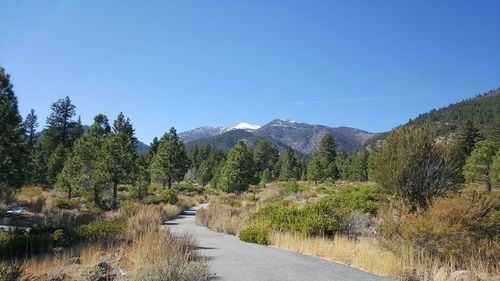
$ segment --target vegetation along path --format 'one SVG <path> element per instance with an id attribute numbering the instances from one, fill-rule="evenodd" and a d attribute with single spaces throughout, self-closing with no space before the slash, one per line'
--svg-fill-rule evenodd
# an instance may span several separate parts
<path id="1" fill-rule="evenodd" d="M 201 205 L 190 209 L 176 219 L 167 222 L 167 226 L 175 233 L 188 233 L 198 240 L 198 248 L 202 255 L 206 257 L 211 270 L 216 274 L 215 280 L 242 281 L 274 281 L 278 280 L 297 281 L 311 280 L 320 281 L 342 280 L 347 281 L 361 281 L 365 280 L 374 281 L 390 280 L 389 279 L 371 274 L 339 263 L 276 248 L 242 242 L 237 237 L 212 231 L 205 227 L 196 225 L 195 220 L 196 211 L 205 205 Z"/>

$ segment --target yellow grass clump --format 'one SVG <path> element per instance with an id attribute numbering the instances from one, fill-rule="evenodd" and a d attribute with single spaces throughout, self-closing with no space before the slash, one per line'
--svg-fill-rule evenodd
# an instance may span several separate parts
<path id="1" fill-rule="evenodd" d="M 291 250 L 306 254 L 332 259 L 376 274 L 393 277 L 399 276 L 401 272 L 401 262 L 399 258 L 392 253 L 377 246 L 373 238 L 362 238 L 354 240 L 341 236 L 337 236 L 333 238 L 313 237 L 305 237 L 299 234 L 276 232 L 269 234 L 269 239 L 270 245 L 277 247 Z"/>

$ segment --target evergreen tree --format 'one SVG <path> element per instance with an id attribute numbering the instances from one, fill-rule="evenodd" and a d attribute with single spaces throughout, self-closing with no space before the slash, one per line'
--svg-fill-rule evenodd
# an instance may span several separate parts
<path id="1" fill-rule="evenodd" d="M 298 163 L 294 153 L 292 149 L 288 148 L 285 153 L 281 160 L 281 165 L 279 179 L 281 181 L 287 181 L 291 179 L 293 179 L 297 180 L 299 175 L 298 172 Z"/>
<path id="2" fill-rule="evenodd" d="M 490 131 L 490 140 L 497 149 L 500 148 L 500 116 L 498 116 L 494 121 L 491 126 Z"/>
<path id="3" fill-rule="evenodd" d="M 313 157 L 310 161 L 307 170 L 307 177 L 309 181 L 313 181 L 315 186 L 316 186 L 319 181 L 323 178 L 323 171 L 322 167 L 321 162 L 318 157 Z"/>
<path id="4" fill-rule="evenodd" d="M 151 176 L 153 181 L 159 181 L 165 186 L 171 187 L 173 181 L 175 180 L 179 181 L 182 180 L 189 167 L 189 160 L 186 154 L 183 142 L 179 140 L 179 139 L 174 128 L 171 128 L 168 134 L 165 134 L 159 142 L 158 150 L 153 159 L 151 165 Z"/>
<path id="5" fill-rule="evenodd" d="M 474 125 L 474 124 L 471 120 L 467 120 L 462 126 L 459 133 L 457 137 L 457 144 L 460 150 L 464 154 L 464 158 L 468 157 L 474 148 L 474 145 L 479 141 L 483 139 L 482 135 L 480 134 L 478 129 Z"/>
<path id="6" fill-rule="evenodd" d="M 10 76 L 5 72 L 4 68 L 0 68 L 0 196 L 7 188 L 14 187 L 20 187 L 24 181 L 24 165 L 26 157 L 26 142 L 22 123 L 22 119 L 18 111 L 17 99 L 13 90 L 13 86 L 10 81 Z"/>
<path id="7" fill-rule="evenodd" d="M 496 152 L 495 147 L 493 143 L 489 141 L 479 141 L 476 145 L 470 156 L 467 158 L 466 163 L 463 169 L 463 175 L 467 182 L 476 182 L 481 183 L 486 185 L 488 189 L 491 189 L 490 166 L 493 162 Z"/>
<path id="8" fill-rule="evenodd" d="M 49 143 L 49 150 L 52 150 L 56 148 L 58 144 L 62 144 L 66 147 L 70 146 L 74 138 L 73 134 L 77 124 L 72 118 L 75 116 L 75 112 L 76 106 L 72 104 L 69 97 L 67 97 L 58 100 L 51 105 L 51 109 L 52 111 L 50 115 L 47 119 L 47 125 L 48 127 L 45 134 L 48 139 Z"/>
<path id="9" fill-rule="evenodd" d="M 336 153 L 336 146 L 335 141 L 333 137 L 330 133 L 326 133 L 323 137 L 320 142 L 319 154 L 318 155 L 320 161 L 323 169 L 323 175 L 324 179 L 329 178 L 335 179 L 339 178 L 337 166 L 331 164 L 335 163 Z"/>
<path id="10" fill-rule="evenodd" d="M 59 144 L 49 157 L 47 165 L 47 172 L 46 174 L 47 178 L 46 182 L 50 185 L 51 185 L 55 184 L 57 180 L 57 176 L 62 170 L 63 169 L 66 158 L 67 151 L 63 144 Z"/>
<path id="11" fill-rule="evenodd" d="M 23 125 L 28 137 L 28 146 L 31 150 L 33 148 L 36 141 L 36 129 L 37 129 L 39 125 L 37 121 L 37 116 L 35 113 L 34 109 L 31 109 L 30 113 L 27 115 L 23 124 Z"/>
<path id="12" fill-rule="evenodd" d="M 494 157 L 490 166 L 490 172 L 489 177 L 492 185 L 497 186 L 497 187 L 500 186 L 500 149 L 498 149 L 496 154 Z"/>
<path id="13" fill-rule="evenodd" d="M 220 182 L 220 187 L 227 192 L 235 192 L 239 193 L 247 190 L 254 177 L 255 172 L 254 167 L 253 155 L 249 150 L 244 142 L 240 140 L 230 151 L 226 162 L 222 171 Z"/>
<path id="14" fill-rule="evenodd" d="M 261 139 L 257 144 L 254 151 L 254 160 L 256 164 L 256 169 L 258 174 L 262 176 L 262 174 L 267 168 L 268 172 L 268 176 L 272 176 L 272 172 L 276 164 L 279 160 L 279 152 L 276 146 L 266 139 Z"/>
<path id="15" fill-rule="evenodd" d="M 134 130 L 129 119 L 125 119 L 124 115 L 120 113 L 114 122 L 113 126 L 113 130 L 111 134 L 107 134 L 102 145 L 101 161 L 104 161 L 103 165 L 107 172 L 113 185 L 113 193 L 112 208 L 117 209 L 117 192 L 118 184 L 126 181 L 127 180 L 131 181 L 130 175 L 135 171 L 135 162 L 137 158 L 136 150 L 137 140 L 134 135 Z"/>
<path id="16" fill-rule="evenodd" d="M 214 170 L 213 175 L 211 182 L 211 187 L 214 188 L 220 188 L 221 186 L 222 173 L 224 169 L 226 163 L 226 159 L 221 159 L 221 160 L 217 165 Z"/>
<path id="17" fill-rule="evenodd" d="M 209 183 L 213 176 L 213 173 L 214 169 L 212 163 L 209 161 L 204 161 L 199 167 L 197 171 L 196 178 L 198 182 L 198 183 L 202 185 L 202 187 L 206 187 L 204 186 Z"/>
<path id="18" fill-rule="evenodd" d="M 374 181 L 375 179 L 376 161 L 377 153 L 375 150 L 371 150 L 369 153 L 367 160 L 367 176 L 369 181 Z"/>
<path id="19" fill-rule="evenodd" d="M 429 125 L 423 125 L 419 127 L 407 126 L 399 127 L 391 131 L 377 153 L 376 162 L 375 179 L 380 186 L 384 189 L 395 195 L 405 198 L 411 203 L 413 212 L 419 207 L 426 207 L 432 198 L 443 195 L 457 187 L 459 170 L 454 162 L 449 162 L 442 150 L 441 146 L 435 142 L 435 133 Z"/>
<path id="20" fill-rule="evenodd" d="M 87 134 L 77 139 L 74 144 L 71 161 L 66 161 L 64 165 L 75 165 L 66 169 L 70 170 L 77 169 L 77 176 L 73 178 L 77 183 L 76 185 L 92 192 L 95 206 L 101 207 L 100 195 L 101 191 L 107 187 L 110 180 L 110 177 L 104 164 L 102 152 L 103 143 L 107 136 L 110 132 L 110 128 L 107 117 L 104 115 L 100 114 L 94 117 L 94 121 Z"/>
<path id="21" fill-rule="evenodd" d="M 73 156 L 74 155 L 69 155 L 64 163 L 64 166 L 61 172 L 57 177 L 57 181 L 56 186 L 59 189 L 67 192 L 67 198 L 72 200 L 73 191 L 77 188 L 79 183 L 78 181 L 79 175 L 81 168 L 81 163 L 78 162 L 78 158 Z"/>

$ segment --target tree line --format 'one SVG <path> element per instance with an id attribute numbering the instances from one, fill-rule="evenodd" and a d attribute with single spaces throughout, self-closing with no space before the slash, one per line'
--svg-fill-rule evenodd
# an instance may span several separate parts
<path id="1" fill-rule="evenodd" d="M 183 181 L 188 173 L 203 187 L 207 185 L 229 192 L 241 192 L 248 189 L 249 185 L 277 181 L 309 180 L 316 185 L 325 182 L 338 180 L 361 181 L 374 181 L 391 193 L 405 198 L 415 207 L 425 206 L 434 198 L 456 188 L 462 182 L 474 182 L 482 184 L 489 188 L 500 184 L 500 118 L 496 119 L 485 138 L 471 120 L 464 122 L 456 135 L 451 138 L 438 138 L 434 129 L 428 124 L 400 126 L 391 131 L 380 145 L 371 145 L 349 155 L 337 149 L 335 140 L 331 134 L 325 134 L 322 139 L 317 154 L 309 159 L 303 159 L 297 156 L 292 147 L 280 152 L 277 146 L 267 139 L 261 139 L 253 150 L 241 140 L 226 154 L 212 145 L 196 146 L 188 152 L 173 127 L 159 139 L 155 138 L 151 144 L 148 153 L 140 155 L 136 152 L 137 140 L 130 119 L 120 113 L 111 125 L 106 115 L 97 114 L 91 127 L 82 126 L 80 118 L 76 118 L 76 107 L 68 96 L 51 104 L 51 112 L 41 133 L 36 133 L 39 124 L 36 112 L 32 109 L 24 119 L 19 114 L 17 101 L 9 75 L 0 67 L 0 195 L 5 196 L 11 188 L 16 188 L 25 184 L 55 187 L 65 191 L 70 200 L 76 192 L 91 197 L 95 206 L 102 208 L 116 208 L 118 203 L 118 185 L 128 183 L 138 200 L 144 197 L 150 184 L 155 183 L 170 189 L 173 183 Z M 106 194 L 111 194 L 110 199 L 106 200 Z"/>

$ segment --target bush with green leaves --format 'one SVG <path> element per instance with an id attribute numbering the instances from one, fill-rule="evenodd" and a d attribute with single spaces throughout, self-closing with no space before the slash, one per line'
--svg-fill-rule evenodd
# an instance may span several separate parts
<path id="1" fill-rule="evenodd" d="M 287 195 L 294 194 L 298 192 L 299 192 L 299 186 L 296 179 L 292 178 L 287 181 L 286 186 L 282 189 L 280 193 L 283 195 Z"/>
<path id="2" fill-rule="evenodd" d="M 340 228 L 339 224 L 335 218 L 330 212 L 326 204 L 311 203 L 302 208 L 287 206 L 283 202 L 279 202 L 265 206 L 255 213 L 250 220 L 249 225 L 251 227 L 258 227 L 271 230 L 299 233 L 305 236 L 314 236 L 318 235 L 323 236 L 333 236 Z"/>
<path id="3" fill-rule="evenodd" d="M 17 264 L 7 264 L 0 261 L 0 281 L 14 281 L 18 280 L 21 274 L 23 269 L 21 265 Z"/>
<path id="4" fill-rule="evenodd" d="M 97 220 L 90 223 L 78 226 L 75 230 L 75 233 L 78 238 L 82 240 L 88 240 L 92 241 L 99 240 L 113 240 L 118 238 L 123 234 L 126 229 L 126 222 L 119 220 L 108 221 L 102 220 Z"/>
<path id="5" fill-rule="evenodd" d="M 164 203 L 169 204 L 173 204 L 177 203 L 178 199 L 177 193 L 174 191 L 170 189 L 166 189 L 158 196 L 154 196 L 150 197 L 145 200 L 145 203 L 150 204 L 159 204 Z"/>
<path id="6" fill-rule="evenodd" d="M 0 231 L 0 257 L 12 258 L 13 257 L 23 257 L 46 253 L 50 249 L 59 245 L 53 239 L 51 235 L 53 230 L 47 229 L 32 229 L 28 234 L 21 231 L 11 232 Z"/>
<path id="7" fill-rule="evenodd" d="M 342 187 L 334 193 L 322 199 L 321 203 L 327 205 L 330 210 L 338 216 L 344 216 L 355 211 L 359 211 L 363 213 L 368 213 L 376 215 L 382 199 L 382 193 L 375 187 L 367 185 L 354 185 L 352 186 Z"/>
<path id="8" fill-rule="evenodd" d="M 254 226 L 249 226 L 242 230 L 239 235 L 240 240 L 242 241 L 264 245 L 268 245 L 268 237 L 269 231 L 266 229 L 262 227 Z"/>

